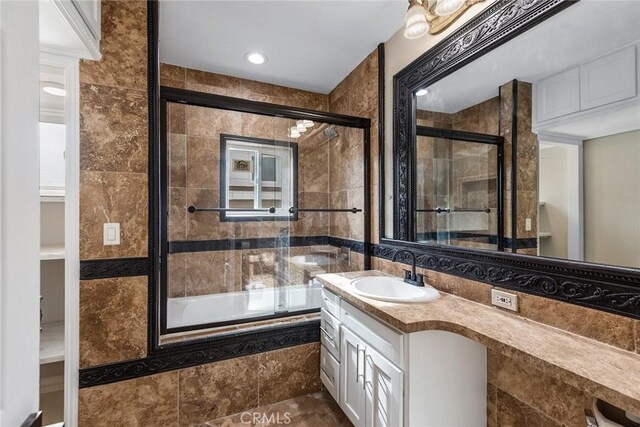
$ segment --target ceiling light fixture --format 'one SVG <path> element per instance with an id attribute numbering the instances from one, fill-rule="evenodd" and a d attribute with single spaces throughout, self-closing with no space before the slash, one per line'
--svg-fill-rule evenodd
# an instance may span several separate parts
<path id="1" fill-rule="evenodd" d="M 416 96 L 420 96 L 419 97 L 426 95 L 428 93 L 428 89 L 418 89 L 420 90 L 416 91 Z"/>
<path id="2" fill-rule="evenodd" d="M 66 90 L 65 90 L 63 85 L 55 82 L 45 81 L 46 82 L 41 82 L 41 89 L 45 92 L 52 95 L 62 97 L 66 96 Z"/>
<path id="3" fill-rule="evenodd" d="M 314 126 L 314 122 L 310 120 L 302 120 L 303 123 L 306 128 L 310 128 Z"/>
<path id="4" fill-rule="evenodd" d="M 297 127 L 293 126 L 295 127 L 291 127 L 288 132 L 288 137 L 291 138 L 296 139 L 300 137 L 301 135 L 302 134 L 298 131 Z"/>
<path id="5" fill-rule="evenodd" d="M 423 35 L 427 33 L 430 27 L 427 21 L 425 9 L 424 9 L 420 0 L 411 0 L 410 5 L 405 16 L 405 27 L 404 36 L 409 39 L 414 39 L 422 37 Z"/>
<path id="6" fill-rule="evenodd" d="M 460 17 L 469 7 L 486 0 L 409 0 L 409 6 L 405 18 L 405 27 L 404 34 L 407 39 L 415 39 L 421 37 L 426 34 L 438 34 L 448 27 Z"/>
<path id="7" fill-rule="evenodd" d="M 307 131 L 307 127 L 305 125 L 302 120 L 300 120 L 296 122 L 296 125 L 295 130 L 296 128 L 298 132 L 303 133 Z"/>
<path id="8" fill-rule="evenodd" d="M 466 0 L 438 0 L 434 9 L 436 13 L 440 16 L 448 16 L 456 12 L 464 6 Z"/>
<path id="9" fill-rule="evenodd" d="M 245 58 L 251 63 L 257 65 L 261 65 L 266 63 L 268 58 L 264 55 L 260 53 L 256 52 L 249 52 L 245 54 Z"/>

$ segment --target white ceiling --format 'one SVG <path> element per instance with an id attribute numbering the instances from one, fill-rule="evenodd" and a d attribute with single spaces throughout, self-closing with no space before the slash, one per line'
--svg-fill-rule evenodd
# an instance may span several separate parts
<path id="1" fill-rule="evenodd" d="M 323 93 L 328 93 L 381 42 L 385 42 L 402 26 L 407 4 L 407 0 L 343 0 L 277 1 L 273 0 L 251 1 L 217 1 L 161 0 L 159 37 L 161 62 Z M 257 51 L 268 56 L 268 63 L 260 66 L 250 64 L 243 56 L 250 51 Z"/>
<path id="2" fill-rule="evenodd" d="M 544 77 L 561 71 L 579 63 L 640 39 L 640 0 L 582 0 L 523 34 L 431 86 L 427 95 L 418 98 L 418 109 L 450 113 L 456 112 L 498 95 L 498 87 L 513 79 L 529 82 L 534 82 Z"/>
<path id="3" fill-rule="evenodd" d="M 52 82 L 64 86 L 65 82 L 64 76 L 64 69 L 60 68 L 42 65 L 40 67 L 40 121 L 50 123 L 64 123 L 65 114 L 65 97 L 57 96 L 48 93 L 42 90 L 43 85 L 46 85 L 46 82 Z"/>

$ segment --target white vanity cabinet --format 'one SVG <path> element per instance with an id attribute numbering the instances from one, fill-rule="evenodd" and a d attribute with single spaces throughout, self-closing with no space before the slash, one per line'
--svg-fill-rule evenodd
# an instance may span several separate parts
<path id="1" fill-rule="evenodd" d="M 374 318 L 326 289 L 323 289 L 324 300 L 322 314 L 321 380 L 355 427 L 398 427 L 402 426 L 437 427 L 456 426 L 486 426 L 486 351 L 485 347 L 466 338 L 445 331 L 420 331 L 408 334 L 403 333 Z M 340 351 L 335 355 L 335 347 Z"/>

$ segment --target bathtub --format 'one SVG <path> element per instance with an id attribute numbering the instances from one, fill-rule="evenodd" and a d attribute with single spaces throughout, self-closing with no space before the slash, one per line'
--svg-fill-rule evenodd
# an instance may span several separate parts
<path id="1" fill-rule="evenodd" d="M 321 286 L 315 282 L 313 285 L 296 285 L 277 288 L 267 288 L 236 292 L 190 297 L 168 298 L 167 305 L 167 327 L 171 329 L 222 322 L 237 321 L 258 317 L 271 316 L 277 313 L 286 312 L 292 313 L 306 310 L 319 309 L 321 305 Z"/>

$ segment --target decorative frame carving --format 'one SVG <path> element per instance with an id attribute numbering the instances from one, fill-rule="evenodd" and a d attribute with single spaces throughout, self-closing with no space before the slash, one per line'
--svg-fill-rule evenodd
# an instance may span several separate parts
<path id="1" fill-rule="evenodd" d="M 393 81 L 393 101 L 394 123 L 393 133 L 394 195 L 394 220 L 393 239 L 381 237 L 381 244 L 372 246 L 372 256 L 388 259 L 400 248 L 408 248 L 414 251 L 421 267 L 526 293 L 533 294 L 629 317 L 640 319 L 640 269 L 618 267 L 510 253 L 436 245 L 427 245 L 410 242 L 414 227 L 415 196 L 413 187 L 414 177 L 414 155 L 412 147 L 416 137 L 415 116 L 415 90 L 432 84 L 545 20 L 574 4 L 580 0 L 495 0 L 497 1 L 447 38 L 395 75 Z M 380 199 L 380 212 L 384 213 L 384 200 Z"/>

